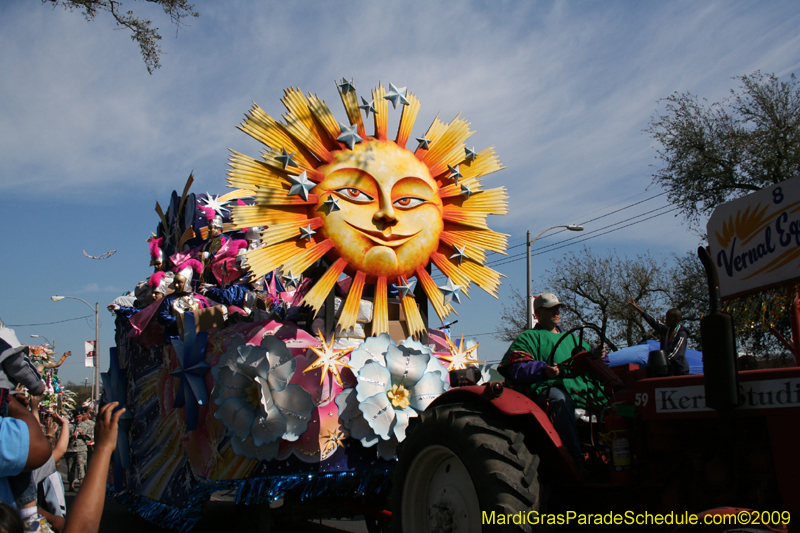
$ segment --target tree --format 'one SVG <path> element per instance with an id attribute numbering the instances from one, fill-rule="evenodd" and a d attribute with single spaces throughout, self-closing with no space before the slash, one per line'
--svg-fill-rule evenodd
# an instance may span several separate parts
<path id="1" fill-rule="evenodd" d="M 527 306 L 526 297 L 521 294 L 518 289 L 512 287 L 509 305 L 503 304 L 503 309 L 500 324 L 496 325 L 496 330 L 493 336 L 498 339 L 503 341 L 512 342 L 522 332 L 527 328 Z"/>
<path id="2" fill-rule="evenodd" d="M 628 303 L 628 298 L 632 297 L 652 315 L 661 318 L 670 307 L 679 307 L 684 313 L 684 323 L 690 331 L 693 344 L 699 344 L 699 318 L 708 311 L 708 300 L 705 288 L 705 278 L 699 260 L 692 254 L 674 258 L 672 264 L 657 261 L 647 253 L 631 258 L 619 256 L 615 251 L 601 257 L 585 247 L 581 252 L 568 254 L 554 264 L 553 268 L 547 271 L 540 291 L 554 292 L 566 306 L 561 324 L 565 329 L 584 324 L 593 325 L 601 329 L 612 343 L 621 348 L 657 338 L 652 329 Z M 502 324 L 497 327 L 495 337 L 510 342 L 525 328 L 527 307 L 524 295 L 513 289 L 510 304 L 503 306 Z"/>
<path id="3" fill-rule="evenodd" d="M 719 204 L 765 187 L 800 175 L 800 85 L 793 74 L 784 82 L 772 74 L 767 75 L 757 72 L 735 78 L 741 82 L 740 89 L 721 102 L 709 104 L 691 93 L 676 93 L 660 101 L 666 103 L 665 111 L 651 118 L 647 131 L 661 146 L 657 153 L 665 165 L 653 175 L 654 181 L 668 191 L 669 201 L 679 207 L 686 219 L 693 223 L 699 222 L 701 216 L 708 215 Z"/>
<path id="4" fill-rule="evenodd" d="M 160 68 L 160 57 L 163 52 L 158 43 L 162 39 L 157 28 L 153 28 L 151 20 L 135 17 L 132 11 L 123 12 L 121 0 L 42 0 L 42 3 L 48 3 L 54 6 L 61 6 L 71 11 L 77 9 L 82 10 L 85 17 L 88 21 L 94 20 L 99 10 L 109 12 L 114 18 L 118 27 L 126 28 L 131 31 L 131 39 L 139 45 L 148 72 L 152 74 L 155 69 Z M 162 7 L 165 13 L 169 16 L 172 23 L 180 27 L 184 18 L 191 17 L 199 17 L 198 13 L 194 11 L 194 6 L 187 0 L 145 0 Z"/>

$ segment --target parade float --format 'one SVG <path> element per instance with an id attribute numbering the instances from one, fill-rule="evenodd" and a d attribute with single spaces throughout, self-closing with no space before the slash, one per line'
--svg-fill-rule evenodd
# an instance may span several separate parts
<path id="1" fill-rule="evenodd" d="M 108 495 L 154 523 L 180 531 L 189 530 L 201 516 L 202 506 L 215 491 L 230 491 L 238 504 L 315 504 L 316 510 L 337 499 L 380 507 L 387 499 L 398 446 L 405 438 L 409 422 L 449 388 L 449 371 L 478 367 L 477 342 L 429 329 L 429 307 L 443 323 L 474 285 L 495 296 L 502 275 L 484 265 L 487 252 L 505 253 L 507 237 L 488 227 L 487 215 L 506 213 L 507 197 L 504 188 L 484 188 L 481 178 L 502 168 L 492 146 L 478 151 L 464 144 L 472 133 L 460 115 L 447 124 L 437 119 L 408 147 L 421 101 L 404 88 L 377 86 L 368 98 L 358 97 L 352 79 L 336 84 L 347 118 L 338 120 L 323 100 L 294 88 L 285 90 L 283 120 L 279 122 L 255 104 L 239 128 L 265 146 L 258 158 L 231 151 L 227 195 L 192 194 L 190 177 L 181 194 L 174 191 L 165 210 L 157 203 L 158 225 L 149 241 L 153 270 L 128 297 L 109 306 L 116 314 L 116 347 L 111 349 L 109 371 L 103 374 L 104 401 L 116 401 L 125 407 Z M 397 134 L 389 138 L 389 114 L 400 112 Z M 338 506 L 336 515 L 359 514 L 357 507 Z M 367 134 L 367 119 L 373 121 L 372 135 Z M 436 283 L 432 267 L 444 278 Z"/>

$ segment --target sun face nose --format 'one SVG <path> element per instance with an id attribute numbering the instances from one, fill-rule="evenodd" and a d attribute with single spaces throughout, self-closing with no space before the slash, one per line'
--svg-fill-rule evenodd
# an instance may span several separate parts
<path id="1" fill-rule="evenodd" d="M 393 226 L 397 224 L 397 216 L 392 204 L 391 199 L 388 194 L 387 194 L 382 191 L 379 198 L 379 206 L 377 211 L 373 215 L 373 222 L 379 231 L 383 232 L 385 235 L 389 235 Z"/>

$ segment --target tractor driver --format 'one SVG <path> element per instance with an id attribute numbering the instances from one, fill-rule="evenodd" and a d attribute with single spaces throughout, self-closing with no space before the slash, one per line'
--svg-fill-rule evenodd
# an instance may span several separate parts
<path id="1" fill-rule="evenodd" d="M 497 369 L 514 387 L 532 398 L 546 409 L 567 451 L 579 467 L 584 463 L 577 429 L 575 425 L 575 407 L 586 408 L 588 399 L 603 397 L 601 389 L 581 376 L 573 376 L 558 366 L 572 356 L 573 349 L 578 346 L 578 338 L 566 339 L 560 343 L 556 352 L 551 356 L 553 348 L 564 334 L 560 326 L 561 313 L 563 305 L 553 293 L 541 293 L 534 299 L 534 313 L 538 321 L 533 329 L 524 331 L 517 337 L 508 349 Z M 603 356 L 607 364 L 604 344 L 591 350 L 597 356 Z M 589 350 L 590 346 L 583 342 L 583 348 Z"/>

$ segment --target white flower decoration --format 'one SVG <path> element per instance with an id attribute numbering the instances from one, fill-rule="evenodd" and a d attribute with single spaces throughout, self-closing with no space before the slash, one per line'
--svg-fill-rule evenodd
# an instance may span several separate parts
<path id="1" fill-rule="evenodd" d="M 416 341 L 408 339 L 399 347 L 386 333 L 369 339 L 351 353 L 350 363 L 358 381 L 354 395 L 352 390 L 345 390 L 335 399 L 340 408 L 340 416 L 352 436 L 359 439 L 366 448 L 379 443 L 382 456 L 391 456 L 397 443 L 404 440 L 410 417 L 415 417 L 448 388 L 445 378 L 446 371 L 428 348 Z"/>
<path id="2" fill-rule="evenodd" d="M 270 460 L 277 456 L 280 438 L 290 441 L 296 440 L 307 430 L 314 404 L 310 394 L 297 384 L 289 384 L 296 367 L 296 363 L 290 351 L 282 341 L 272 336 L 264 336 L 260 346 L 246 345 L 242 337 L 233 341 L 212 370 L 216 385 L 212 394 L 216 396 L 215 402 L 219 407 L 214 415 L 232 433 L 231 444 L 235 453 L 260 460 Z"/>

